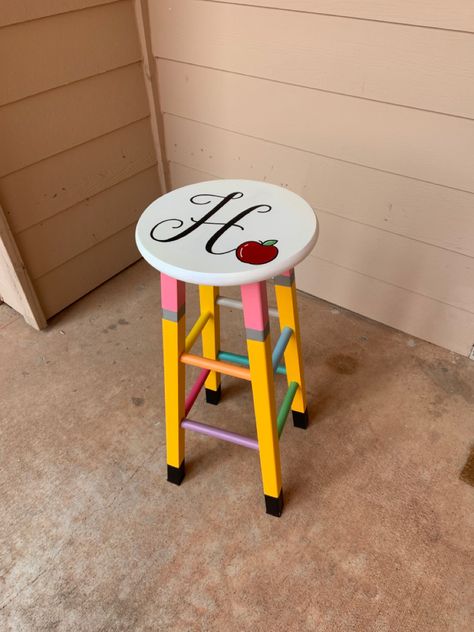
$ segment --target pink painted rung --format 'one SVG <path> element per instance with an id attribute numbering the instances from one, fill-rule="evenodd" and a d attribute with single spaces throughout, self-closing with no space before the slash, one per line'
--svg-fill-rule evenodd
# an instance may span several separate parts
<path id="1" fill-rule="evenodd" d="M 196 381 L 190 391 L 186 399 L 185 404 L 185 416 L 189 413 L 199 394 L 210 372 L 211 371 L 207 369 L 203 369 L 200 373 Z"/>

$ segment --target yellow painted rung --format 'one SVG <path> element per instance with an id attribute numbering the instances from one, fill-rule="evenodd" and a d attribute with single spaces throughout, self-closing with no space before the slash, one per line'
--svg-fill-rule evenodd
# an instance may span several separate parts
<path id="1" fill-rule="evenodd" d="M 202 313 L 195 323 L 191 330 L 186 338 L 185 345 L 185 351 L 187 352 L 191 349 L 202 330 L 212 315 L 208 310 L 209 312 Z"/>
<path id="2" fill-rule="evenodd" d="M 180 360 L 185 364 L 207 369 L 249 381 L 251 381 L 250 370 L 247 368 L 239 366 L 223 361 L 206 358 L 185 352 L 181 355 Z"/>

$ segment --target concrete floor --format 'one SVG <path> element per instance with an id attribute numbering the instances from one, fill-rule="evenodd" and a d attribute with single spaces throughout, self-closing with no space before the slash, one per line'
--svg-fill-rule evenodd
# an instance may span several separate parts
<path id="1" fill-rule="evenodd" d="M 287 425 L 282 437 L 283 476 L 286 506 L 281 519 L 265 515 L 256 453 L 190 433 L 187 442 L 187 477 L 181 488 L 166 483 L 158 274 L 141 261 L 57 316 L 45 332 L 32 331 L 10 308 L 0 305 L 0 465 L 0 631 L 263 631 L 460 632 L 474 629 L 473 607 L 474 488 L 459 478 L 473 439 L 474 362 L 306 296 L 299 296 L 312 425 L 306 432 Z M 191 417 L 249 434 L 254 434 L 249 384 L 225 378 L 223 402 L 217 408 L 198 401 Z M 240 312 L 226 310 L 223 349 L 244 351 Z M 196 315 L 196 296 L 191 287 L 188 308 L 191 318 Z M 278 377 L 280 398 L 285 384 Z"/>

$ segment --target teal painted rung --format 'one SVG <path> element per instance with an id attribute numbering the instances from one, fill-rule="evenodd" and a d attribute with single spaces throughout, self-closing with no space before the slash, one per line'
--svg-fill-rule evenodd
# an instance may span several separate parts
<path id="1" fill-rule="evenodd" d="M 299 386 L 297 382 L 291 382 L 286 393 L 280 408 L 277 418 L 277 424 L 278 436 L 280 437 L 284 428 L 288 415 L 290 409 L 297 390 Z"/>
<path id="2" fill-rule="evenodd" d="M 218 353 L 218 359 L 221 360 L 231 362 L 238 364 L 242 366 L 249 367 L 249 361 L 247 356 L 242 355 L 229 352 L 222 351 Z M 286 375 L 286 369 L 283 365 L 279 365 L 276 370 L 276 374 Z"/>

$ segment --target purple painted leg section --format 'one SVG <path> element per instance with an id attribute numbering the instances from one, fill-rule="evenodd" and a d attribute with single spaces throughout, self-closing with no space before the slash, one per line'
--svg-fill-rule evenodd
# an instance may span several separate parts
<path id="1" fill-rule="evenodd" d="M 187 419 L 186 419 L 181 422 L 181 426 L 186 429 L 192 430 L 196 432 L 217 438 L 239 445 L 253 449 L 258 451 L 258 443 L 256 439 L 249 438 L 242 435 L 210 426 L 202 423 Z"/>
<path id="2" fill-rule="evenodd" d="M 203 369 L 200 373 L 196 381 L 190 391 L 186 399 L 185 404 L 185 416 L 189 413 L 194 403 L 210 372 L 211 371 L 207 369 Z"/>

